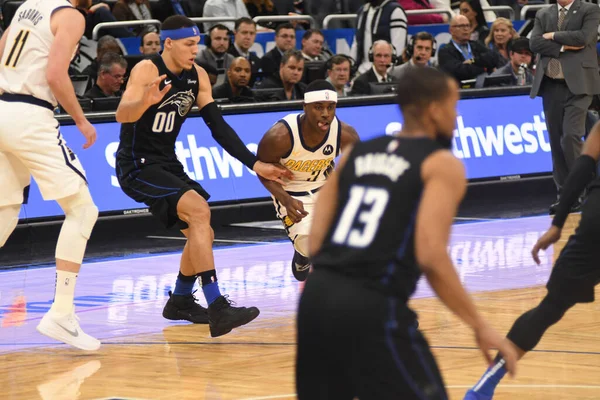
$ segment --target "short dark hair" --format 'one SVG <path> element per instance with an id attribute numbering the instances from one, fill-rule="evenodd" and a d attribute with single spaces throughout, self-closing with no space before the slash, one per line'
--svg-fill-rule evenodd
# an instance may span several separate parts
<path id="1" fill-rule="evenodd" d="M 214 25 L 209 29 L 208 34 L 210 35 L 213 31 L 217 30 L 226 31 L 229 33 L 229 28 L 226 26 L 220 23 Z"/>
<path id="2" fill-rule="evenodd" d="M 254 26 L 256 26 L 256 22 L 250 18 L 248 17 L 241 17 L 235 21 L 234 30 L 237 31 L 240 25 L 243 24 L 250 24 Z"/>
<path id="3" fill-rule="evenodd" d="M 434 68 L 408 68 L 403 74 L 397 86 L 397 102 L 403 113 L 406 111 L 410 112 L 413 107 L 417 112 L 421 111 L 431 103 L 446 98 L 450 92 L 449 80 L 452 78 L 446 73 Z"/>
<path id="4" fill-rule="evenodd" d="M 278 36 L 280 31 L 283 29 L 290 29 L 295 30 L 294 26 L 290 23 L 284 23 L 277 26 L 275 31 L 275 35 Z"/>
<path id="5" fill-rule="evenodd" d="M 304 34 L 302 38 L 302 40 L 308 40 L 313 34 L 317 34 L 323 37 L 324 39 L 324 35 L 320 30 L 316 29 L 308 29 Z"/>
<path id="6" fill-rule="evenodd" d="M 116 53 L 108 52 L 102 56 L 102 57 L 99 61 L 98 75 L 102 72 L 110 72 L 110 70 L 114 64 L 119 64 L 122 68 L 127 69 L 127 62 L 124 57 Z"/>
<path id="7" fill-rule="evenodd" d="M 336 91 L 336 90 L 331 83 L 327 81 L 322 79 L 312 81 L 307 87 L 306 86 L 305 93 L 310 92 L 323 90 L 327 90 Z"/>
<path id="8" fill-rule="evenodd" d="M 336 55 L 331 58 L 327 64 L 329 68 L 328 69 L 328 70 L 332 70 L 334 65 L 339 65 L 348 62 L 351 68 L 352 64 L 352 63 L 348 57 L 343 55 Z"/>
<path id="9" fill-rule="evenodd" d="M 294 58 L 298 61 L 302 60 L 303 62 L 304 58 L 302 52 L 299 50 L 293 49 L 285 52 L 282 57 L 281 61 L 281 65 L 283 65 L 287 64 L 290 59 Z"/>
<path id="10" fill-rule="evenodd" d="M 190 27 L 196 26 L 196 23 L 195 23 L 187 17 L 180 15 L 172 15 L 164 20 L 164 21 L 161 25 L 161 30 L 171 30 Z"/>
<path id="11" fill-rule="evenodd" d="M 431 41 L 432 44 L 432 46 L 435 40 L 432 34 L 428 32 L 422 31 L 423 32 L 419 32 L 415 35 L 414 36 L 413 43 L 416 43 L 417 40 L 424 41 Z"/>
<path id="12" fill-rule="evenodd" d="M 151 28 L 146 28 L 139 34 L 140 40 L 140 46 L 143 46 L 144 44 L 144 40 L 147 35 L 151 33 L 155 33 L 159 35 L 160 38 L 160 34 L 157 30 L 157 29 L 152 26 Z"/>

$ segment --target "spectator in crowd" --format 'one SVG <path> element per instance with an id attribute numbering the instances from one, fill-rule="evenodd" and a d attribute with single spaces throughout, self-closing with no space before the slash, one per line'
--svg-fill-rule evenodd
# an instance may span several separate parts
<path id="1" fill-rule="evenodd" d="M 490 30 L 487 25 L 480 1 L 478 0 L 462 0 L 459 6 L 460 14 L 466 16 L 471 26 L 471 31 L 470 40 L 480 42 L 481 44 L 485 44 L 485 40 L 489 34 Z"/>
<path id="2" fill-rule="evenodd" d="M 304 34 L 302 40 L 302 53 L 306 61 L 325 61 L 330 58 L 331 58 L 332 54 L 324 49 L 324 43 L 325 41 L 323 33 L 321 31 L 314 29 L 308 29 Z"/>
<path id="3" fill-rule="evenodd" d="M 121 91 L 127 68 L 127 62 L 121 55 L 114 53 L 105 53 L 100 60 L 100 65 L 96 82 L 92 88 L 85 93 L 84 97 L 89 98 L 120 97 L 122 93 Z"/>
<path id="4" fill-rule="evenodd" d="M 140 35 L 140 53 L 146 55 L 150 55 L 159 53 L 162 49 L 161 44 L 159 33 L 153 30 L 144 30 Z"/>
<path id="5" fill-rule="evenodd" d="M 231 33 L 225 25 L 217 24 L 211 28 L 205 37 L 206 48 L 199 52 L 196 58 L 196 63 L 211 65 L 216 68 L 218 77 L 217 80 L 217 84 L 224 82 L 226 72 L 229 68 L 234 58 L 232 55 L 227 52 L 230 46 L 230 38 Z"/>
<path id="6" fill-rule="evenodd" d="M 409 26 L 417 25 L 432 24 L 441 24 L 447 22 L 448 18 L 446 14 L 426 14 L 422 15 L 407 15 L 407 21 Z M 404 10 L 415 10 L 434 9 L 435 7 L 431 4 L 429 0 L 397 0 Z"/>
<path id="7" fill-rule="evenodd" d="M 227 73 L 228 80 L 222 84 L 213 88 L 213 98 L 218 99 L 228 99 L 229 102 L 236 103 L 253 102 L 255 101 L 252 90 L 248 87 L 251 77 L 251 66 L 247 59 L 243 57 L 237 57 L 232 62 Z"/>
<path id="8" fill-rule="evenodd" d="M 197 63 L 200 67 L 204 69 L 207 74 L 208 75 L 211 86 L 215 86 L 217 82 L 218 78 L 218 73 L 217 68 L 209 64 L 201 63 Z"/>
<path id="9" fill-rule="evenodd" d="M 92 85 L 94 84 L 99 72 L 99 62 L 106 53 L 115 53 L 121 55 L 123 54 L 120 46 L 115 38 L 109 35 L 105 35 L 100 38 L 97 43 L 96 57 L 82 72 L 83 75 L 87 75 L 90 77 L 90 81 Z"/>
<path id="10" fill-rule="evenodd" d="M 518 38 L 510 41 L 508 46 L 509 52 L 509 62 L 504 66 L 498 69 L 491 74 L 491 76 L 510 75 L 513 77 L 508 85 L 517 86 L 531 85 L 533 81 L 533 75 L 530 68 L 531 66 L 533 55 L 529 45 L 529 38 L 522 38 Z"/>
<path id="11" fill-rule="evenodd" d="M 450 32 L 452 37 L 451 41 L 439 50 L 438 57 L 439 67 L 453 76 L 459 81 L 476 79 L 478 75 L 492 72 L 496 66 L 497 59 L 493 52 L 477 41 L 469 40 L 471 33 L 471 26 L 468 19 L 463 15 L 458 15 L 453 18 L 450 23 Z"/>
<path id="12" fill-rule="evenodd" d="M 499 63 L 498 67 L 506 65 L 509 61 L 508 44 L 511 39 L 515 39 L 519 37 L 518 33 L 515 30 L 511 21 L 505 18 L 500 17 L 493 22 L 489 33 L 485 40 L 486 46 L 498 55 Z"/>
<path id="13" fill-rule="evenodd" d="M 243 0 L 247 9 L 250 18 L 253 18 L 257 16 L 275 16 L 279 15 L 277 8 L 274 4 L 272 0 Z M 281 22 L 261 22 L 260 25 L 265 28 L 271 29 L 275 29 Z"/>
<path id="14" fill-rule="evenodd" d="M 378 40 L 384 40 L 392 44 L 395 48 L 397 54 L 401 54 L 405 47 L 407 39 L 407 16 L 404 10 L 396 0 L 365 0 L 366 4 L 359 9 L 357 17 L 356 39 L 351 52 L 353 57 L 357 62 L 359 67 L 358 72 L 362 74 L 366 72 L 372 67 L 372 63 L 369 59 L 369 53 L 373 43 Z"/>
<path id="15" fill-rule="evenodd" d="M 244 17 L 250 17 L 246 6 L 242 0 L 207 0 L 203 9 L 203 17 L 233 17 L 238 19 Z M 218 22 L 203 22 L 205 32 L 208 32 L 212 26 L 218 24 Z M 235 27 L 234 22 L 229 21 L 220 23 L 220 24 L 224 25 L 231 31 L 233 31 Z"/>
<path id="16" fill-rule="evenodd" d="M 112 12 L 117 21 L 124 21 L 147 20 L 152 19 L 151 8 L 148 0 L 118 0 L 113 7 Z M 137 35 L 147 28 L 143 26 L 140 26 L 132 28 L 133 32 Z"/>
<path id="17" fill-rule="evenodd" d="M 350 59 L 344 55 L 336 55 L 327 61 L 327 76 L 326 80 L 335 88 L 338 94 L 338 97 L 346 97 L 349 93 L 349 86 L 352 64 Z"/>
<path id="18" fill-rule="evenodd" d="M 255 52 L 250 51 L 255 42 L 257 30 L 256 23 L 251 19 L 247 17 L 242 17 L 235 22 L 235 30 L 234 43 L 229 47 L 228 52 L 230 54 L 234 57 L 243 57 L 247 59 L 251 66 L 252 77 L 249 85 L 252 86 L 260 68 L 260 59 Z"/>
<path id="19" fill-rule="evenodd" d="M 289 50 L 284 53 L 282 57 L 278 76 L 271 76 L 264 79 L 256 85 L 256 89 L 267 89 L 284 88 L 285 97 L 279 97 L 274 100 L 298 100 L 303 98 L 306 87 L 304 83 L 300 82 L 303 74 L 304 66 L 304 59 L 300 50 Z"/>
<path id="20" fill-rule="evenodd" d="M 94 0 L 90 8 L 86 10 L 86 26 L 84 36 L 89 39 L 92 39 L 94 27 L 100 23 L 109 22 L 115 22 L 117 21 L 112 12 L 108 4 Z M 125 37 L 131 37 L 132 33 L 127 29 L 123 27 L 115 27 L 111 28 L 103 28 L 100 33 L 111 35 L 118 38 Z"/>
<path id="21" fill-rule="evenodd" d="M 390 70 L 390 74 L 394 80 L 398 80 L 404 71 L 410 68 L 417 67 L 425 67 L 429 66 L 429 63 L 434 54 L 435 43 L 435 39 L 431 33 L 422 31 L 416 34 L 417 35 L 412 36 L 405 50 L 405 54 L 408 60 L 408 61 L 398 67 L 394 67 Z"/>
<path id="22" fill-rule="evenodd" d="M 372 54 L 373 52 L 373 63 L 371 69 L 358 77 L 353 84 L 351 94 L 354 95 L 367 95 L 371 94 L 371 83 L 383 83 L 392 82 L 392 78 L 388 73 L 389 66 L 394 64 L 393 55 L 393 49 L 391 44 L 383 40 L 378 40 L 373 45 Z"/>
<path id="23" fill-rule="evenodd" d="M 262 72 L 265 76 L 274 75 L 278 75 L 279 71 L 277 70 L 277 66 L 281 65 L 282 55 L 288 51 L 296 48 L 296 33 L 292 24 L 288 23 L 285 23 L 277 26 L 275 36 L 275 47 L 264 55 L 261 59 L 260 65 Z"/>

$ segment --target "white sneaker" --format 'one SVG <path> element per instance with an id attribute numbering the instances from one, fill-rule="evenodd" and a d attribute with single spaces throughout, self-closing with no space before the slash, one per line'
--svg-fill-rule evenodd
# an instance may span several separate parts
<path id="1" fill-rule="evenodd" d="M 73 313 L 68 314 L 64 316 L 57 316 L 50 310 L 42 319 L 36 328 L 40 333 L 54 339 L 73 346 L 82 350 L 93 351 L 99 349 L 101 344 L 99 340 L 83 332 L 79 325 L 77 316 Z"/>
<path id="2" fill-rule="evenodd" d="M 61 374 L 37 386 L 38 391 L 42 400 L 49 400 L 76 399 L 80 397 L 80 388 L 85 380 L 96 373 L 101 367 L 101 362 L 98 360 L 92 360 L 78 366 L 72 370 Z"/>

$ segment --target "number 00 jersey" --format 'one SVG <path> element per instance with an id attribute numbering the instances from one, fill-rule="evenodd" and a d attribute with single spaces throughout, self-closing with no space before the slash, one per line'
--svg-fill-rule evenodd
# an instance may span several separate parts
<path id="1" fill-rule="evenodd" d="M 182 125 L 192 107 L 196 101 L 199 89 L 198 75 L 195 67 L 188 71 L 184 70 L 180 76 L 173 74 L 166 66 L 161 56 L 157 54 L 150 59 L 157 67 L 159 76 L 166 75 L 165 79 L 158 85 L 161 91 L 167 84 L 171 84 L 171 88 L 161 100 L 147 109 L 136 123 L 125 123 L 121 126 L 119 150 L 117 154 L 119 159 L 125 159 L 133 162 L 137 168 L 146 164 L 170 162 L 178 162 L 175 151 L 175 144 Z"/>
<path id="2" fill-rule="evenodd" d="M 305 143 L 302 136 L 300 119 L 303 114 L 290 114 L 280 120 L 287 128 L 289 132 L 292 145 L 290 153 L 281 158 L 280 163 L 290 170 L 294 175 L 294 179 L 286 183 L 283 187 L 284 190 L 293 193 L 298 193 L 316 190 L 323 185 L 329 172 L 334 167 L 334 160 L 338 155 L 340 150 L 341 130 L 341 125 L 336 116 L 333 120 L 327 133 L 322 142 L 313 148 L 308 147 Z"/>
<path id="3" fill-rule="evenodd" d="M 26 0 L 17 10 L 12 20 L 0 64 L 0 92 L 29 95 L 45 101 L 56 107 L 57 102 L 47 82 L 46 73 L 50 49 L 54 39 L 51 29 L 51 17 L 53 13 L 62 8 L 74 8 L 67 0 Z M 77 49 L 72 49 L 74 54 Z"/>
<path id="4" fill-rule="evenodd" d="M 423 186 L 421 175 L 421 164 L 431 154 L 443 147 L 436 142 L 426 138 L 404 138 L 384 136 L 369 141 L 356 143 L 339 177 L 338 208 L 320 251 L 313 259 L 314 268 L 330 270 L 363 281 L 366 285 L 386 294 L 396 296 L 406 302 L 414 291 L 421 273 L 415 259 L 414 248 L 414 225 Z"/>

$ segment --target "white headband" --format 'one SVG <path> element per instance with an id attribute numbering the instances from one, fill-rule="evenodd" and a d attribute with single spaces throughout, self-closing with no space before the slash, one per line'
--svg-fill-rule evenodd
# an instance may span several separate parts
<path id="1" fill-rule="evenodd" d="M 304 103 L 308 103 L 323 102 L 328 101 L 337 103 L 337 92 L 331 90 L 325 89 L 325 90 L 306 92 L 304 95 Z"/>

